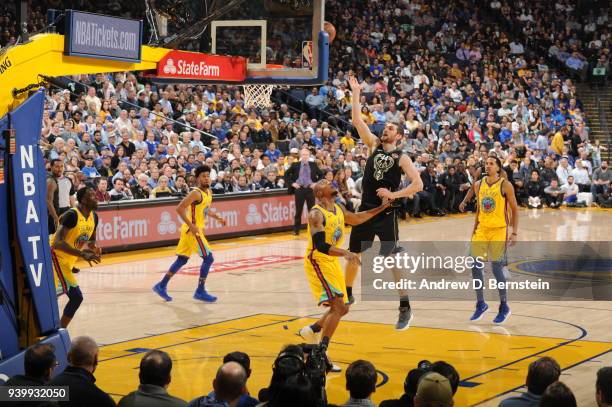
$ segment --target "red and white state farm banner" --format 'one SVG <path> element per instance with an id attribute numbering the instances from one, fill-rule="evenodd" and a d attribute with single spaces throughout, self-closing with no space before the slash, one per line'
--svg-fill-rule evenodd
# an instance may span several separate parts
<path id="1" fill-rule="evenodd" d="M 247 69 L 247 62 L 246 58 L 237 56 L 224 56 L 174 50 L 164 56 L 157 64 L 157 76 L 161 78 L 193 79 L 196 80 L 216 80 L 241 82 L 246 79 Z"/>
<path id="2" fill-rule="evenodd" d="M 99 218 L 96 237 L 97 243 L 101 248 L 106 248 L 145 244 L 178 240 L 182 221 L 176 212 L 177 201 L 170 202 L 166 205 L 145 206 L 147 201 L 143 201 L 144 205 L 140 207 L 133 207 L 121 208 L 117 206 L 112 209 L 107 210 L 100 208 L 97 213 Z M 224 200 L 215 202 L 213 197 L 212 208 L 226 220 L 227 224 L 223 226 L 214 219 L 208 218 L 205 230 L 206 237 L 222 234 L 248 232 L 273 228 L 289 227 L 293 225 L 296 209 L 294 195 L 275 195 L 273 196 L 246 197 L 242 199 Z M 301 223 L 305 224 L 307 217 L 307 211 L 304 207 Z"/>

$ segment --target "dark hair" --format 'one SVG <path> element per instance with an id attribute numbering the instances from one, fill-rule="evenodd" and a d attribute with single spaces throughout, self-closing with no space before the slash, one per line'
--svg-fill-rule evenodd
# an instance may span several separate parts
<path id="1" fill-rule="evenodd" d="M 38 343 L 31 346 L 26 350 L 24 357 L 24 369 L 27 376 L 38 378 L 45 378 L 47 371 L 55 366 L 56 360 L 55 353 L 54 355 L 55 348 L 53 344 Z"/>
<path id="2" fill-rule="evenodd" d="M 536 395 L 542 395 L 549 385 L 557 381 L 560 375 L 561 371 L 559 364 L 553 359 L 549 357 L 543 357 L 533 362 L 529 365 L 526 383 L 528 391 Z"/>
<path id="3" fill-rule="evenodd" d="M 312 383 L 308 376 L 304 375 L 295 375 L 288 378 L 271 398 L 267 405 L 269 407 L 284 407 L 288 406 L 297 407 L 315 407 L 318 405 Z"/>
<path id="4" fill-rule="evenodd" d="M 576 399 L 570 388 L 561 382 L 555 382 L 548 386 L 545 391 L 540 400 L 539 407 L 577 407 Z"/>
<path id="5" fill-rule="evenodd" d="M 195 177 L 198 178 L 202 173 L 206 173 L 206 172 L 210 173 L 211 171 L 210 167 L 206 165 L 201 165 L 195 169 Z"/>
<path id="6" fill-rule="evenodd" d="M 163 387 L 170 382 L 170 375 L 172 367 L 172 361 L 166 352 L 159 350 L 151 350 L 146 353 L 141 360 L 140 365 L 139 379 L 141 384 L 149 384 Z"/>
<path id="7" fill-rule="evenodd" d="M 375 391 L 376 387 L 377 374 L 374 365 L 368 361 L 362 360 L 357 360 L 350 364 L 346 371 L 346 387 L 349 392 L 351 397 L 355 399 L 363 399 L 367 398 Z"/>
<path id="8" fill-rule="evenodd" d="M 599 392 L 601 392 L 602 401 L 608 404 L 612 404 L 612 367 L 603 367 L 597 372 L 596 389 Z"/>
<path id="9" fill-rule="evenodd" d="M 279 354 L 273 364 L 273 373 L 271 378 L 269 388 L 260 390 L 258 398 L 261 402 L 268 401 L 275 397 L 289 377 L 297 375 L 302 375 L 304 371 L 304 356 L 303 349 L 298 345 L 287 345 Z"/>
<path id="10" fill-rule="evenodd" d="M 411 399 L 416 395 L 418 384 L 421 377 L 430 371 L 428 369 L 420 368 L 416 368 L 411 370 L 407 375 L 404 384 L 404 392 L 409 395 Z"/>
<path id="11" fill-rule="evenodd" d="M 223 360 L 223 363 L 234 362 L 239 363 L 245 370 L 248 378 L 251 374 L 250 363 L 250 359 L 247 353 L 236 351 L 226 354 Z"/>
<path id="12" fill-rule="evenodd" d="M 123 179 L 124 178 L 118 177 L 113 180 L 113 185 L 115 185 L 117 181 L 120 181 L 125 183 Z"/>
<path id="13" fill-rule="evenodd" d="M 489 154 L 487 158 L 490 158 L 495 160 L 497 165 L 499 169 L 499 173 L 501 176 L 501 171 L 503 171 L 503 166 L 501 161 L 497 155 Z"/>
<path id="14" fill-rule="evenodd" d="M 87 193 L 91 188 L 87 186 L 83 188 L 82 188 L 77 191 L 76 196 L 77 202 L 82 203 L 83 198 L 84 198 Z"/>
<path id="15" fill-rule="evenodd" d="M 50 162 L 50 166 L 52 167 L 56 162 L 61 162 L 62 160 L 58 158 L 54 158 L 56 159 L 52 159 Z"/>
<path id="16" fill-rule="evenodd" d="M 445 377 L 449 380 L 452 390 L 453 396 L 456 392 L 460 381 L 460 377 L 458 372 L 453 366 L 448 363 L 444 361 L 438 361 L 433 363 L 431 367 L 431 371 L 438 373 Z"/>

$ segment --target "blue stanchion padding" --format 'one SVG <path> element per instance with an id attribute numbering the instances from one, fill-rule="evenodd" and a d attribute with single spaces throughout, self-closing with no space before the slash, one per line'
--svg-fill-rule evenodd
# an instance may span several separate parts
<path id="1" fill-rule="evenodd" d="M 43 335 L 55 333 L 59 327 L 59 317 L 48 236 L 46 192 L 46 176 L 45 163 L 39 144 L 44 102 L 44 95 L 40 90 L 11 113 L 11 125 L 16 131 L 16 152 L 11 158 L 11 180 L 14 186 L 12 197 L 15 210 L 15 221 L 17 241 L 22 257 L 29 287 L 32 293 L 34 309 Z"/>

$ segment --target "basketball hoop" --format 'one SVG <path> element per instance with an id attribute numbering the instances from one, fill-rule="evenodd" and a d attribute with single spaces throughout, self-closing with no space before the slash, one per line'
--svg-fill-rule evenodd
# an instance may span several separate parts
<path id="1" fill-rule="evenodd" d="M 272 104 L 271 99 L 271 95 L 275 85 L 267 84 L 247 84 L 243 86 L 245 97 L 245 108 L 269 108 Z M 281 69 L 285 67 L 281 65 L 267 64 L 266 69 Z"/>

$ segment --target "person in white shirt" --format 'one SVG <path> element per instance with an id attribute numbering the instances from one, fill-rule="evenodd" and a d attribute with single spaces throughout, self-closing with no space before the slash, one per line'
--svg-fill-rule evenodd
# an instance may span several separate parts
<path id="1" fill-rule="evenodd" d="M 559 180 L 559 183 L 563 185 L 567 183 L 567 180 L 570 175 L 570 171 L 572 170 L 571 165 L 570 167 L 568 161 L 566 158 L 562 158 L 559 165 L 556 170 L 556 173 Z"/>
<path id="2" fill-rule="evenodd" d="M 582 160 L 576 160 L 576 167 L 571 172 L 571 176 L 575 177 L 574 178 L 574 182 L 578 185 L 580 192 L 589 192 L 590 188 L 591 180 L 590 181 L 588 170 L 584 166 Z"/>
<path id="3" fill-rule="evenodd" d="M 562 186 L 563 192 L 564 190 L 565 196 L 564 201 L 567 203 L 576 203 L 577 201 L 577 195 L 579 191 L 579 189 L 578 185 L 574 183 L 574 177 L 570 175 L 567 179 L 567 183 L 566 183 Z"/>
<path id="4" fill-rule="evenodd" d="M 517 40 L 513 40 L 509 45 L 511 54 L 519 55 L 524 53 L 524 48 L 522 44 Z"/>

